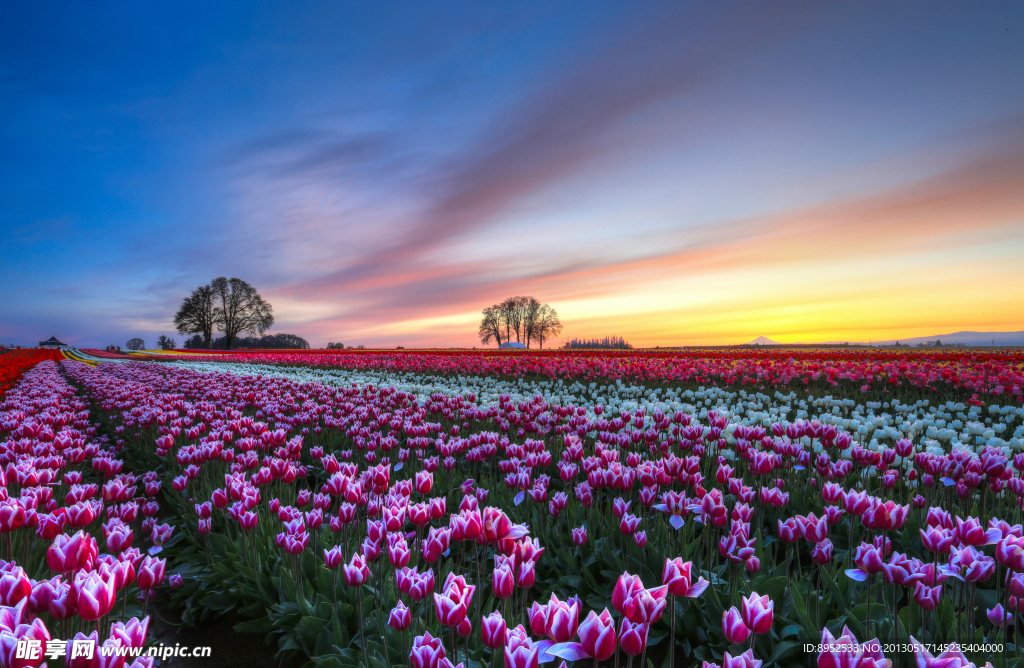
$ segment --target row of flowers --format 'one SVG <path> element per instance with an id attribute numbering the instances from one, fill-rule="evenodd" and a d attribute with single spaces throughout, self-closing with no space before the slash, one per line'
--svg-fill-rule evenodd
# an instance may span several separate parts
<path id="1" fill-rule="evenodd" d="M 1024 408 L 1012 402 L 1001 404 L 995 396 L 985 404 L 924 399 L 903 403 L 894 398 L 884 403 L 805 393 L 764 392 L 722 388 L 686 389 L 558 381 L 507 380 L 470 376 L 452 377 L 412 374 L 206 361 L 169 363 L 186 369 L 276 377 L 302 383 L 314 382 L 337 387 L 390 386 L 426 402 L 435 393 L 471 397 L 478 407 L 499 407 L 504 396 L 517 405 L 541 395 L 547 403 L 585 408 L 588 420 L 644 412 L 643 427 L 653 426 L 655 411 L 671 414 L 681 410 L 705 421 L 709 411 L 728 417 L 731 425 L 770 427 L 781 420 L 808 420 L 852 434 L 852 443 L 874 450 L 891 446 L 900 439 L 918 440 L 923 447 L 940 453 L 953 448 L 1008 447 L 1014 451 L 1024 446 Z M 519 425 L 524 434 L 547 433 L 546 424 Z M 725 429 L 726 438 L 732 443 L 732 428 Z M 642 420 L 636 418 L 631 424 L 636 429 Z"/>
<path id="2" fill-rule="evenodd" d="M 688 384 L 748 385 L 770 389 L 812 384 L 837 390 L 892 391 L 902 388 L 915 392 L 962 391 L 987 395 L 1009 394 L 1019 403 L 1024 385 L 1024 352 L 936 352 L 893 350 L 778 350 L 762 351 L 742 349 L 702 350 L 669 351 L 549 351 L 545 352 L 360 350 L 330 351 L 232 351 L 202 355 L 226 361 L 306 366 L 339 367 L 345 369 L 488 377 L 536 377 L 591 381 L 599 380 Z M 178 359 L 196 359 L 193 354 Z"/>
<path id="3" fill-rule="evenodd" d="M 23 373 L 34 367 L 39 363 L 46 360 L 58 360 L 64 358 L 59 350 L 26 348 L 23 349 L 0 350 L 0 399 L 13 386 Z"/>
<path id="4" fill-rule="evenodd" d="M 1024 541 L 1020 524 L 1024 456 L 997 447 L 935 451 L 905 438 L 875 451 L 855 444 L 850 432 L 803 418 L 764 426 L 733 421 L 726 414 L 625 410 L 603 416 L 595 407 L 502 398 L 484 407 L 472 395 L 434 393 L 426 399 L 393 387 L 339 387 L 274 377 L 211 373 L 157 364 L 86 365 L 64 362 L 65 373 L 86 390 L 106 432 L 136 469 L 161 469 L 183 542 L 173 555 L 187 580 L 176 593 L 190 621 L 234 609 L 255 618 L 238 628 L 276 634 L 281 650 L 303 652 L 321 666 L 410 665 L 419 668 L 494 661 L 516 668 L 554 660 L 594 662 L 625 654 L 647 664 L 645 655 L 749 667 L 769 664 L 870 665 L 888 661 L 871 637 L 894 639 L 914 648 L 920 666 L 967 666 L 975 658 L 954 649 L 936 658 L 918 641 L 958 641 L 983 648 L 1000 640 L 1015 661 L 1018 600 L 1024 592 Z M 804 657 L 805 643 L 822 644 L 821 656 Z"/>
<path id="5" fill-rule="evenodd" d="M 49 358 L 25 372 L 0 403 L 0 559 L 0 667 L 21 668 L 43 665 L 45 654 L 66 655 L 66 665 L 75 668 L 152 668 L 154 658 L 140 655 L 147 642 L 149 619 L 144 610 L 165 577 L 165 559 L 155 556 L 174 530 L 167 524 L 158 524 L 160 482 L 157 473 L 150 471 L 140 477 L 126 470 L 115 446 L 98 432 L 88 407 L 59 371 L 58 364 Z"/>

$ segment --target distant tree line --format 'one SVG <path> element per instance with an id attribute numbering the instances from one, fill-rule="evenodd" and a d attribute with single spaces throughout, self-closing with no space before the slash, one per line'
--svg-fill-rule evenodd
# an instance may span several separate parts
<path id="1" fill-rule="evenodd" d="M 157 341 L 157 346 L 162 350 L 171 350 L 176 349 L 177 345 L 176 341 L 172 338 L 168 337 L 162 334 Z"/>
<path id="2" fill-rule="evenodd" d="M 174 319 L 177 332 L 182 335 L 190 334 L 201 335 L 204 348 L 211 348 L 214 328 L 224 333 L 224 349 L 232 349 L 236 338 L 243 332 L 262 335 L 274 324 L 274 318 L 271 305 L 262 298 L 253 286 L 240 279 L 220 277 L 213 280 L 210 284 L 198 287 L 184 300 Z"/>
<path id="3" fill-rule="evenodd" d="M 557 337 L 562 329 L 557 313 L 549 304 L 539 302 L 535 297 L 516 296 L 507 299 L 500 303 L 483 309 L 483 316 L 478 332 L 481 342 L 486 345 L 495 342 L 499 345 L 514 340 L 525 345 L 528 349 L 532 342 L 537 342 L 542 349 L 545 341 Z"/>
<path id="4" fill-rule="evenodd" d="M 282 334 L 269 334 L 258 337 L 238 337 L 232 343 L 231 349 L 310 349 L 309 343 L 303 338 L 292 334 L 280 333 Z M 207 349 L 206 342 L 201 335 L 197 334 L 185 341 L 184 348 L 189 349 Z M 208 349 L 219 350 L 228 349 L 226 335 L 212 341 Z"/>
<path id="5" fill-rule="evenodd" d="M 345 347 L 343 343 L 339 342 L 329 342 L 326 347 L 328 349 L 344 349 Z"/>
<path id="6" fill-rule="evenodd" d="M 564 344 L 564 348 L 569 349 L 632 349 L 632 346 L 622 337 L 606 336 L 602 339 L 581 339 L 573 338 Z"/>

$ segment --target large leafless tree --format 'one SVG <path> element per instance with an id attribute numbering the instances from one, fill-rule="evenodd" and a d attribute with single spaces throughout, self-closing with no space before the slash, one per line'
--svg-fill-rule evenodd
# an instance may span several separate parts
<path id="1" fill-rule="evenodd" d="M 543 342 L 557 336 L 562 330 L 556 311 L 547 304 L 542 304 L 534 297 L 516 296 L 484 309 L 478 333 L 482 343 L 488 344 L 493 341 L 499 344 L 515 340 L 529 347 L 534 341 L 543 346 Z"/>
<path id="2" fill-rule="evenodd" d="M 494 341 L 499 345 L 503 342 L 503 329 L 500 310 L 498 305 L 488 307 L 483 310 L 483 317 L 480 325 L 478 334 L 482 343 L 486 345 Z"/>
<path id="3" fill-rule="evenodd" d="M 537 341 L 541 349 L 545 341 L 555 338 L 561 333 L 562 327 L 556 311 L 546 303 L 541 305 L 532 321 L 530 338 Z"/>
<path id="4" fill-rule="evenodd" d="M 214 288 L 210 285 L 205 285 L 197 288 L 184 300 L 175 317 L 174 321 L 177 332 L 182 335 L 191 334 L 202 334 L 204 343 L 203 347 L 209 349 L 211 346 L 213 330 L 217 323 L 218 310 L 215 304 Z"/>
<path id="5" fill-rule="evenodd" d="M 274 324 L 274 318 L 271 305 L 262 298 L 254 287 L 241 279 L 220 277 L 213 280 L 209 286 L 213 289 L 217 312 L 216 322 L 219 330 L 224 332 L 226 348 L 231 349 L 232 343 L 239 333 L 246 332 L 253 334 L 262 334 Z"/>

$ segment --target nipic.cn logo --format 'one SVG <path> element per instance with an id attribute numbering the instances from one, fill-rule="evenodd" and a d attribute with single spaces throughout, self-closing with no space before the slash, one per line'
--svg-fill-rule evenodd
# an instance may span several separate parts
<path id="1" fill-rule="evenodd" d="M 69 660 L 79 659 L 92 660 L 97 654 L 103 658 L 120 657 L 131 659 L 146 656 L 162 659 L 178 657 L 210 658 L 212 651 L 208 646 L 189 647 L 178 644 L 173 646 L 160 644 L 147 647 L 133 647 L 112 639 L 98 645 L 95 640 L 88 638 L 77 638 L 70 641 L 55 639 L 44 642 L 40 639 L 23 638 L 18 640 L 15 650 L 15 659 L 38 660 L 44 657 L 49 660 L 65 657 Z"/>

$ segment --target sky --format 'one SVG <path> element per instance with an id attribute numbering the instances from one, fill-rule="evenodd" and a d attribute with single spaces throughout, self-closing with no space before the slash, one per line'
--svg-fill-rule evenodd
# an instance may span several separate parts
<path id="1" fill-rule="evenodd" d="M 197 3 L 5 3 L 0 13 L 0 342 L 31 344 L 51 336 L 84 348 L 173 335 L 173 315 L 188 292 L 218 276 L 243 278 L 274 306 L 274 332 L 300 334 L 312 344 L 424 347 L 475 346 L 481 309 L 512 295 L 532 295 L 557 309 L 567 338 L 623 336 L 635 346 L 736 344 L 764 335 L 777 341 L 884 340 L 968 330 L 1024 330 L 1024 4 L 1017 2 L 635 2 Z"/>

